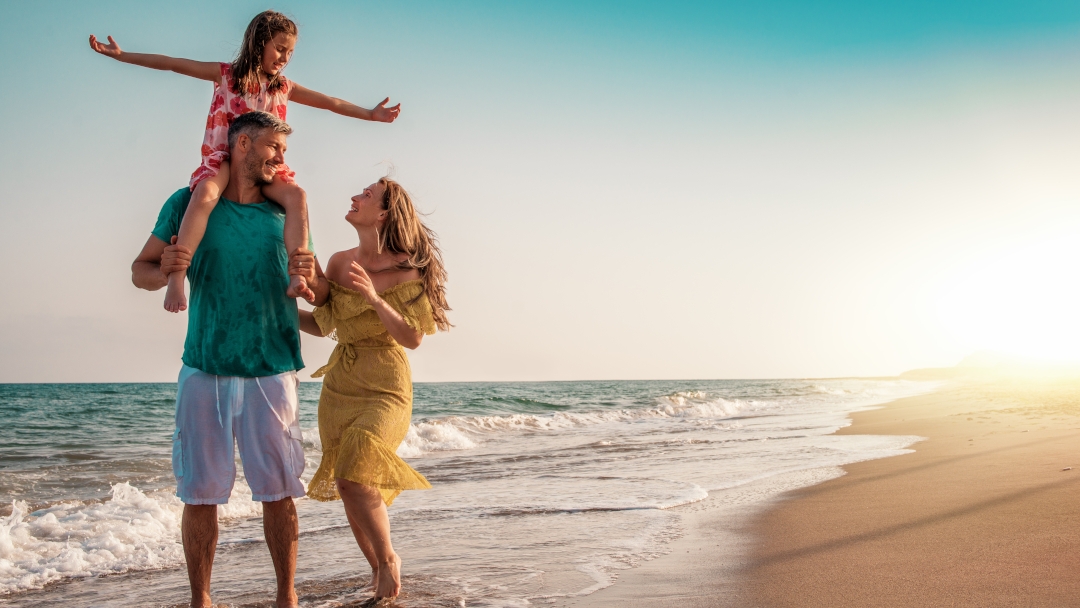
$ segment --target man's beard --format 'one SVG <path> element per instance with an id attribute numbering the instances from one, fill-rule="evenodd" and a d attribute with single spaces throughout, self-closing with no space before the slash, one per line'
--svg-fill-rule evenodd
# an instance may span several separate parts
<path id="1" fill-rule="evenodd" d="M 268 185 L 272 183 L 274 174 L 272 172 L 269 178 L 265 177 L 263 170 L 265 162 L 257 159 L 249 159 L 245 165 L 245 169 L 248 175 L 253 181 L 255 185 L 262 186 Z"/>

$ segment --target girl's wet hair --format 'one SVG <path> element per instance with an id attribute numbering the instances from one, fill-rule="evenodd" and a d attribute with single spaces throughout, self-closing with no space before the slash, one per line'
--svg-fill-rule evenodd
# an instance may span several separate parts
<path id="1" fill-rule="evenodd" d="M 378 183 L 383 184 L 385 189 L 381 206 L 389 212 L 379 233 L 380 248 L 391 252 L 408 254 L 409 258 L 397 265 L 398 270 L 417 269 L 421 276 L 437 328 L 445 332 L 451 325 L 446 314 L 450 309 L 445 296 L 445 285 L 447 278 L 436 234 L 423 223 L 407 191 L 398 183 L 387 178 L 381 178 Z"/>
<path id="2" fill-rule="evenodd" d="M 233 79 L 234 93 L 238 95 L 251 94 L 258 94 L 260 87 L 259 79 L 263 54 L 266 44 L 281 32 L 294 36 L 298 35 L 298 28 L 293 21 L 281 13 L 269 9 L 257 15 L 248 25 L 237 57 L 231 65 Z M 285 86 L 285 81 L 280 71 L 278 73 L 268 77 L 267 92 L 277 92 Z"/>

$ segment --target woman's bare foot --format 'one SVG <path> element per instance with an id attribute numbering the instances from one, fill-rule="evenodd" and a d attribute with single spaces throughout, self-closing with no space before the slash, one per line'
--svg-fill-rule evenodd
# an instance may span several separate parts
<path id="1" fill-rule="evenodd" d="M 293 274 L 290 278 L 290 283 L 287 289 L 286 295 L 291 298 L 295 298 L 299 297 L 309 302 L 313 302 L 315 298 L 314 294 L 308 286 L 304 278 Z"/>
<path id="2" fill-rule="evenodd" d="M 167 311 L 175 313 L 186 310 L 187 306 L 186 294 L 184 292 L 184 278 L 181 274 L 179 280 L 176 280 L 170 275 L 165 298 L 164 307 Z"/>
<path id="3" fill-rule="evenodd" d="M 395 553 L 387 560 L 380 563 L 376 577 L 376 582 L 374 596 L 377 599 L 389 598 L 396 597 L 400 592 L 400 559 Z"/>

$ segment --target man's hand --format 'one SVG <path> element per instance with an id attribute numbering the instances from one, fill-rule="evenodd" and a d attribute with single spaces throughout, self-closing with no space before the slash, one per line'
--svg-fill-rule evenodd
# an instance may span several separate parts
<path id="1" fill-rule="evenodd" d="M 170 244 L 164 248 L 161 258 L 160 267 L 162 274 L 167 276 L 176 271 L 186 271 L 190 265 L 193 254 L 190 249 L 177 244 L 177 236 L 173 235 L 171 239 Z"/>
<path id="2" fill-rule="evenodd" d="M 313 252 L 304 248 L 299 248 L 290 255 L 289 261 L 288 274 L 291 276 L 299 276 L 303 278 L 309 286 L 316 284 L 319 280 L 315 268 L 315 258 Z"/>
<path id="3" fill-rule="evenodd" d="M 311 305 L 318 306 L 325 304 L 329 296 L 329 285 L 323 273 L 318 261 L 310 250 L 299 248 L 289 256 L 288 272 L 289 276 L 298 276 L 303 278 L 313 298 L 306 298 Z"/>

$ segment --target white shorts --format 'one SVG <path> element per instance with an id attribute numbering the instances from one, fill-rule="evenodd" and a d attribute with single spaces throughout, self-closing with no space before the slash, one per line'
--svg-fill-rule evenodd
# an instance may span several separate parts
<path id="1" fill-rule="evenodd" d="M 179 373 L 172 462 L 177 484 L 177 496 L 186 504 L 196 505 L 227 504 L 235 481 L 234 441 L 238 447 L 245 476 L 255 501 L 271 502 L 290 497 L 304 497 L 305 489 L 299 478 L 305 467 L 299 418 L 296 372 L 253 378 L 212 375 L 184 365 Z"/>

